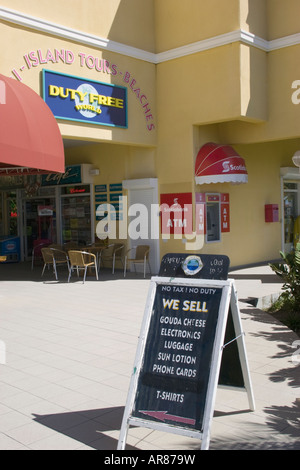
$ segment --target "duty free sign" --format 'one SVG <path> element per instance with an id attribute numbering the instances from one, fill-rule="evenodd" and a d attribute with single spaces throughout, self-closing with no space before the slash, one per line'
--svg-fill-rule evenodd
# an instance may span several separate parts
<path id="1" fill-rule="evenodd" d="M 55 117 L 60 119 L 83 122 L 91 124 L 127 128 L 127 88 L 80 78 L 70 75 L 66 75 L 47 70 L 43 70 L 43 98 L 52 111 Z"/>

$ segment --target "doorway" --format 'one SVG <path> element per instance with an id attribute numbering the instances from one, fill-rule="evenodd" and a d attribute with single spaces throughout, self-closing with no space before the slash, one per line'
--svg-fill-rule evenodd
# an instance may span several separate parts
<path id="1" fill-rule="evenodd" d="M 299 216 L 300 212 L 299 195 L 299 184 L 297 181 L 293 181 L 283 180 L 283 215 L 284 213 L 283 222 L 283 250 L 286 254 L 292 251 L 296 242 L 299 241 L 300 231 L 300 223 Z"/>
<path id="2" fill-rule="evenodd" d="M 152 274 L 156 274 L 159 270 L 160 263 L 159 242 L 159 217 L 152 216 L 157 206 L 157 213 L 158 211 L 158 180 L 155 178 L 144 178 L 146 179 L 127 180 L 123 181 L 123 187 L 128 190 L 128 209 L 129 215 L 128 220 L 130 233 L 130 224 L 135 220 L 139 220 L 144 227 L 139 227 L 141 237 L 134 239 L 129 236 L 129 244 L 128 248 L 132 248 L 138 245 L 150 245 L 150 251 L 149 260 Z M 139 214 L 139 207 L 144 209 Z M 135 212 L 135 208 L 137 208 L 137 212 Z M 142 229 L 146 227 L 146 230 Z"/>
<path id="3" fill-rule="evenodd" d="M 56 222 L 56 202 L 55 197 L 35 197 L 37 198 L 23 200 L 24 227 L 23 231 L 24 237 L 24 254 L 25 260 L 31 259 L 33 250 L 37 245 L 46 244 L 57 243 Z"/>

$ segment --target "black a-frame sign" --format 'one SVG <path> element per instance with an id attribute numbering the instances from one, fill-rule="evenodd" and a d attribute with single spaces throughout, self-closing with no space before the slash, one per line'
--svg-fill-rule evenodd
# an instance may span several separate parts
<path id="1" fill-rule="evenodd" d="M 163 258 L 159 275 L 151 280 L 133 371 L 118 444 L 119 451 L 125 449 L 128 429 L 130 425 L 149 428 L 197 438 L 201 440 L 201 449 L 209 449 L 211 423 L 213 415 L 217 386 L 243 389 L 247 392 L 250 410 L 254 410 L 255 405 L 239 311 L 237 295 L 233 279 L 227 279 L 229 260 L 226 256 L 203 255 L 169 254 Z"/>

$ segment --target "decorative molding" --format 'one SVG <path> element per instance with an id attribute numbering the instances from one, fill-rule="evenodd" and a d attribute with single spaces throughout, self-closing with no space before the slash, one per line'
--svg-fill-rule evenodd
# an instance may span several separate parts
<path id="1" fill-rule="evenodd" d="M 180 47 L 161 53 L 156 54 L 156 63 L 160 63 L 165 61 L 174 59 L 182 57 L 187 55 L 196 53 L 222 46 L 232 43 L 238 42 L 242 42 L 252 46 L 254 46 L 265 51 L 268 51 L 268 42 L 250 33 L 246 32 L 242 30 L 238 30 L 231 32 L 227 33 Z"/>
<path id="2" fill-rule="evenodd" d="M 269 41 L 269 51 L 273 51 L 275 50 L 300 44 L 300 33 L 295 34 Z"/>
<path id="3" fill-rule="evenodd" d="M 118 53 L 149 62 L 155 63 L 155 55 L 146 51 L 129 46 L 106 39 L 76 30 L 44 20 L 34 17 L 15 11 L 6 8 L 0 7 L 0 19 L 14 24 L 18 24 L 22 26 L 33 30 L 38 31 L 58 37 L 90 46 Z"/>
<path id="4" fill-rule="evenodd" d="M 220 35 L 156 54 L 86 33 L 44 20 L 0 6 L 0 20 L 20 25 L 27 28 L 93 47 L 124 55 L 155 64 L 157 64 L 214 48 L 219 47 L 232 43 L 240 42 L 260 49 L 266 52 L 270 52 L 275 50 L 300 44 L 300 33 L 268 41 L 246 31 L 238 30 Z"/>

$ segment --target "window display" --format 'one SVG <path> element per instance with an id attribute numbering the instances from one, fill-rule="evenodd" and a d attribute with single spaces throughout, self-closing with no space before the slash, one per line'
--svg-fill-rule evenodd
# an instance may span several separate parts
<path id="1" fill-rule="evenodd" d="M 91 222 L 90 189 L 89 185 L 84 185 L 80 186 L 73 186 L 62 188 L 61 204 L 62 224 L 62 243 L 74 242 L 80 246 L 85 246 L 91 243 Z"/>
<path id="2" fill-rule="evenodd" d="M 10 236 L 14 236 L 18 235 L 18 221 L 17 216 L 18 218 L 17 205 L 16 192 L 10 192 L 8 193 L 7 194 L 7 202 L 8 224 L 8 233 Z"/>

